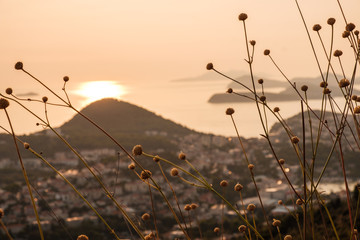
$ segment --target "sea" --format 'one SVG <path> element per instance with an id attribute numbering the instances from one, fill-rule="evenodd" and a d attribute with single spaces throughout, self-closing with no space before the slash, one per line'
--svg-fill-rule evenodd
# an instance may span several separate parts
<path id="1" fill-rule="evenodd" d="M 233 116 L 240 135 L 247 138 L 258 137 L 264 133 L 260 120 L 255 102 L 223 103 L 209 103 L 208 101 L 211 96 L 216 93 L 225 93 L 230 82 L 226 80 L 215 80 L 213 81 L 173 81 L 163 85 L 155 85 L 149 84 L 133 87 L 128 90 L 132 93 L 122 97 L 125 100 L 134 103 L 158 114 L 165 118 L 200 132 L 226 136 L 235 136 L 236 132 L 230 116 L 225 114 L 226 108 L 233 108 L 235 112 Z M 301 105 L 300 101 L 282 101 L 278 102 L 269 102 L 268 105 L 272 108 L 279 107 L 282 118 L 287 118 L 301 112 Z M 321 104 L 321 100 L 310 100 L 309 105 L 314 109 L 320 109 Z M 271 113 L 267 113 L 267 118 L 269 129 L 277 120 Z M 269 92 L 279 92 L 284 89 L 279 88 L 266 90 Z M 335 99 L 341 102 L 344 102 L 341 98 Z M 284 81 L 284 88 L 286 84 Z"/>

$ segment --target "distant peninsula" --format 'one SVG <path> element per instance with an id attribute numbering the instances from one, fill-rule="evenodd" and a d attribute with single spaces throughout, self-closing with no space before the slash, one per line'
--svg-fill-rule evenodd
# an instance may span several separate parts
<path id="1" fill-rule="evenodd" d="M 298 95 L 293 88 L 288 82 L 269 79 L 265 79 L 263 84 L 265 95 L 268 101 L 276 102 L 285 101 L 295 101 L 299 99 Z M 222 93 L 217 93 L 213 95 L 209 98 L 208 102 L 216 104 L 217 103 L 244 102 L 252 102 L 254 98 L 252 94 L 248 92 L 238 84 L 234 82 L 232 82 L 227 86 L 233 89 L 237 93 L 241 94 L 242 96 L 236 94 Z M 302 85 L 308 85 L 307 96 L 308 99 L 321 99 L 322 97 L 323 88 L 320 87 L 320 83 L 323 81 L 321 77 L 317 77 L 315 78 L 295 78 L 291 80 L 291 83 L 295 84 L 299 92 L 304 96 L 304 92 L 300 90 Z M 331 95 L 334 97 L 343 96 L 334 77 L 332 76 L 328 78 L 328 87 L 331 91 Z M 235 79 L 252 89 L 251 79 L 249 75 L 244 75 Z M 258 95 L 262 95 L 261 92 L 261 85 L 256 81 L 260 78 L 255 77 L 256 84 Z M 360 91 L 354 89 L 353 94 L 359 95 Z M 355 79 L 359 81 L 360 79 Z"/>

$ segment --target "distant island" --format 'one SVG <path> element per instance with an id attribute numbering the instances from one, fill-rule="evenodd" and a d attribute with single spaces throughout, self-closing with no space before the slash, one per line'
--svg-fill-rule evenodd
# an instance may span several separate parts
<path id="1" fill-rule="evenodd" d="M 263 83 L 265 95 L 268 101 L 276 102 L 283 101 L 294 101 L 300 99 L 291 85 L 287 82 L 269 79 L 264 79 L 264 83 Z M 232 81 L 228 86 L 229 88 L 233 88 L 234 91 L 248 97 L 242 97 L 235 94 L 223 93 L 217 93 L 211 96 L 208 102 L 211 103 L 244 102 L 249 102 L 253 101 L 253 95 L 247 91 L 238 84 Z M 295 84 L 299 92 L 304 96 L 304 92 L 301 90 L 301 86 L 306 85 L 308 86 L 307 97 L 309 99 L 322 99 L 322 94 L 323 88 L 320 87 L 320 83 L 323 81 L 321 77 L 314 78 L 295 78 L 290 81 Z M 334 77 L 329 75 L 328 82 L 328 87 L 331 91 L 331 95 L 335 97 L 343 96 Z M 244 75 L 241 77 L 235 79 L 252 89 L 251 79 L 249 75 Z M 256 81 L 260 78 L 255 77 L 256 84 L 258 95 L 262 95 L 261 92 L 261 85 Z M 359 95 L 360 91 L 354 89 L 353 94 Z M 277 92 L 272 91 L 276 88 Z"/>

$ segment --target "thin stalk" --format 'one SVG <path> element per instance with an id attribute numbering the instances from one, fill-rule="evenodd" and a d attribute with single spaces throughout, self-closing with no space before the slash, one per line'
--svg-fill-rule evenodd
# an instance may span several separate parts
<path id="1" fill-rule="evenodd" d="M 13 240 L 13 239 L 7 229 L 1 218 L 0 219 L 0 224 L 4 230 L 9 240 Z"/>
<path id="2" fill-rule="evenodd" d="M 149 190 L 150 199 L 152 211 L 153 213 L 153 217 L 154 223 L 156 234 L 156 239 L 160 239 L 159 233 L 157 225 L 157 222 L 155 209 L 152 193 L 151 189 L 150 184 L 148 184 Z M 148 179 L 147 182 L 149 183 Z"/>
<path id="3" fill-rule="evenodd" d="M 5 107 L 4 109 L 5 113 L 10 126 L 11 132 L 16 149 L 17 154 L 18 156 L 22 171 L 28 190 L 32 204 L 33 208 L 36 218 L 40 236 L 41 239 L 44 240 L 43 230 L 42 229 L 39 216 L 34 198 L 32 192 L 29 180 L 23 163 L 21 155 L 19 149 L 16 139 L 16 138 L 11 121 L 8 113 Z"/>
<path id="4" fill-rule="evenodd" d="M 116 239 L 120 240 L 120 239 L 115 232 L 101 215 L 89 201 L 85 198 L 69 180 L 62 174 L 52 165 L 41 155 L 39 154 L 34 150 L 30 147 L 28 150 L 34 155 L 38 158 L 49 167 L 67 183 L 74 191 L 88 206 L 97 216 L 104 224 L 107 228 L 111 234 L 113 234 Z"/>

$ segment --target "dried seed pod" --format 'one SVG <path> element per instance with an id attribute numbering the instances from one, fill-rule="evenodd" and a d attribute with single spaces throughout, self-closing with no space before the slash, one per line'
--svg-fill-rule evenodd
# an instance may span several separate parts
<path id="1" fill-rule="evenodd" d="M 226 111 L 226 115 L 230 115 L 234 114 L 234 109 L 232 108 L 228 108 Z"/>
<path id="2" fill-rule="evenodd" d="M 220 182 L 220 186 L 223 187 L 227 187 L 228 186 L 228 182 L 225 180 L 223 180 Z"/>
<path id="3" fill-rule="evenodd" d="M 82 234 L 83 235 L 79 235 L 77 238 L 77 240 L 89 240 L 89 238 L 87 236 Z"/>
<path id="4" fill-rule="evenodd" d="M 179 172 L 177 168 L 172 168 L 170 172 L 170 175 L 173 176 L 178 176 Z"/>
<path id="5" fill-rule="evenodd" d="M 142 218 L 143 221 L 146 221 L 150 219 L 150 214 L 148 213 L 144 213 L 141 218 Z"/>
<path id="6" fill-rule="evenodd" d="M 247 210 L 250 211 L 254 211 L 256 209 L 256 205 L 254 204 L 250 204 L 247 206 Z"/>
<path id="7" fill-rule="evenodd" d="M 297 136 L 293 136 L 292 138 L 291 136 L 291 141 L 293 144 L 297 144 L 300 140 Z"/>
<path id="8" fill-rule="evenodd" d="M 320 26 L 322 25 L 316 24 L 313 26 L 313 31 L 317 31 L 321 30 L 322 27 Z"/>
<path id="9" fill-rule="evenodd" d="M 0 99 L 0 109 L 6 109 L 9 105 L 9 101 L 7 99 L 1 98 Z"/>
<path id="10" fill-rule="evenodd" d="M 132 150 L 133 155 L 136 156 L 143 154 L 142 153 L 142 146 L 140 145 L 135 145 Z"/>
<path id="11" fill-rule="evenodd" d="M 140 175 L 141 179 L 145 180 L 151 177 L 152 175 L 151 171 L 147 170 L 143 170 L 145 171 L 142 171 Z"/>
<path id="12" fill-rule="evenodd" d="M 15 65 L 15 69 L 18 70 L 22 70 L 23 68 L 23 63 L 21 62 L 17 62 Z"/>
<path id="13" fill-rule="evenodd" d="M 13 92 L 12 88 L 8 88 L 4 91 L 9 95 L 11 95 Z"/>
<path id="14" fill-rule="evenodd" d="M 248 167 L 248 169 L 252 171 L 254 169 L 254 165 L 253 164 L 249 164 Z"/>
<path id="15" fill-rule="evenodd" d="M 335 57 L 339 57 L 344 53 L 340 50 L 335 50 L 333 54 Z"/>
<path id="16" fill-rule="evenodd" d="M 181 160 L 185 160 L 186 159 L 186 155 L 182 152 L 178 155 L 178 158 Z"/>
<path id="17" fill-rule="evenodd" d="M 248 17 L 246 13 L 241 13 L 238 18 L 240 21 L 245 21 Z"/>
<path id="18" fill-rule="evenodd" d="M 355 24 L 351 23 L 349 23 L 347 24 L 345 29 L 347 30 L 345 31 L 350 31 L 350 32 L 355 29 Z"/>
<path id="19" fill-rule="evenodd" d="M 208 63 L 206 66 L 207 71 L 208 70 L 212 70 L 213 68 L 213 63 Z"/>
<path id="20" fill-rule="evenodd" d="M 302 91 L 306 92 L 308 90 L 308 86 L 307 85 L 303 85 L 301 88 Z"/>
<path id="21" fill-rule="evenodd" d="M 327 20 L 327 24 L 332 25 L 334 25 L 336 21 L 335 18 L 330 18 Z"/>
<path id="22" fill-rule="evenodd" d="M 342 88 L 346 87 L 350 85 L 350 83 L 348 79 L 344 78 L 345 79 L 341 79 L 339 82 L 339 87 Z"/>
<path id="23" fill-rule="evenodd" d="M 237 183 L 234 187 L 234 191 L 238 191 L 239 192 L 243 189 L 243 185 L 242 185 L 239 183 Z"/>

